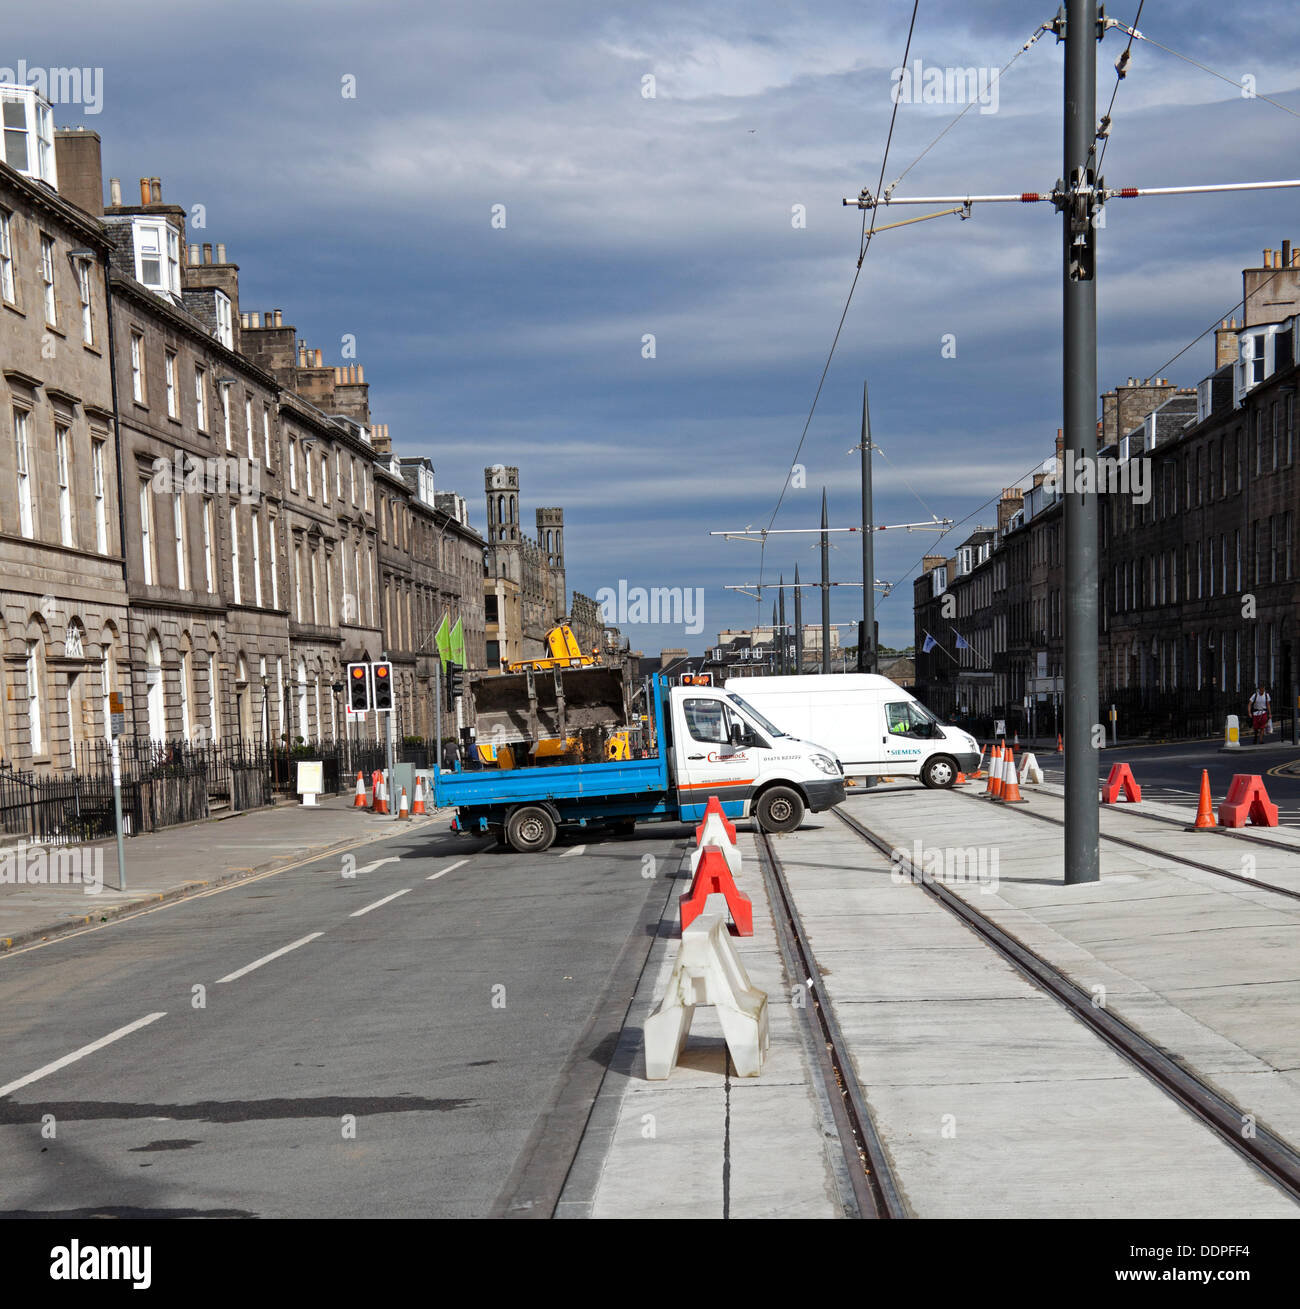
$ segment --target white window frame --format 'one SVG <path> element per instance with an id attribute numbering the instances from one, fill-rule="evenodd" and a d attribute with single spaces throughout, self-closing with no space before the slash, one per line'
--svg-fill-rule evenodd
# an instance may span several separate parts
<path id="1" fill-rule="evenodd" d="M 296 491 L 298 486 L 297 471 L 297 438 L 291 435 L 288 442 L 289 464 L 290 490 Z"/>
<path id="2" fill-rule="evenodd" d="M 206 589 L 209 594 L 215 593 L 215 570 L 213 500 L 205 499 L 203 503 L 203 550 L 204 554 Z"/>
<path id="3" fill-rule="evenodd" d="M 173 491 L 173 526 L 179 589 L 188 590 L 190 585 L 188 562 L 188 555 L 185 525 L 183 491 Z"/>
<path id="4" fill-rule="evenodd" d="M 42 232 L 40 236 L 40 252 L 46 325 L 58 327 L 55 257 L 55 242 L 53 238 Z"/>
<path id="5" fill-rule="evenodd" d="M 234 345 L 232 305 L 229 296 L 219 289 L 214 289 L 214 294 L 216 325 L 216 336 L 221 345 L 233 351 Z"/>
<path id="6" fill-rule="evenodd" d="M 55 447 L 61 544 L 69 547 L 75 544 L 72 511 L 71 482 L 71 427 L 64 422 L 55 420 Z"/>
<path id="7" fill-rule="evenodd" d="M 144 337 L 140 332 L 132 330 L 130 334 L 130 360 L 133 400 L 140 405 L 146 404 L 146 398 L 144 367 Z"/>
<path id="8" fill-rule="evenodd" d="M 232 449 L 232 429 L 230 407 L 230 384 L 218 384 L 222 413 L 222 418 L 225 450 L 229 453 Z"/>
<path id="9" fill-rule="evenodd" d="M 142 285 L 160 295 L 179 300 L 180 288 L 179 231 L 165 220 L 139 216 L 132 219 L 132 232 L 136 280 Z M 146 259 L 157 262 L 159 276 L 153 280 L 147 279 L 144 266 Z"/>
<path id="10" fill-rule="evenodd" d="M 91 278 L 90 274 L 91 264 L 89 260 L 83 258 L 78 260 L 76 265 L 78 289 L 82 310 L 82 335 L 84 344 L 94 346 L 94 335 Z"/>
<path id="11" fill-rule="evenodd" d="M 148 478 L 140 478 L 139 500 L 141 523 L 141 540 L 143 571 L 143 580 L 146 585 L 154 585 L 156 581 L 156 562 L 154 554 L 153 511 L 151 486 Z"/>
<path id="12" fill-rule="evenodd" d="M 242 604 L 241 591 L 238 524 L 236 507 L 232 505 L 229 511 L 229 517 L 231 540 L 232 578 L 232 591 L 233 603 L 237 605 Z"/>
<path id="13" fill-rule="evenodd" d="M 12 251 L 12 212 L 0 207 L 0 295 L 6 303 L 15 304 L 17 292 Z"/>
<path id="14" fill-rule="evenodd" d="M 272 608 L 279 609 L 278 575 L 278 561 L 276 543 L 277 521 L 276 516 L 268 514 L 268 545 L 270 564 L 270 570 L 272 601 Z"/>
<path id="15" fill-rule="evenodd" d="M 254 585 L 254 604 L 259 608 L 263 607 L 263 593 L 261 571 L 261 564 L 260 515 L 255 508 L 251 513 L 252 564 Z"/>
<path id="16" fill-rule="evenodd" d="M 262 424 L 265 467 L 269 469 L 272 465 L 272 456 L 270 422 L 270 411 L 269 404 L 263 402 Z"/>
<path id="17" fill-rule="evenodd" d="M 250 463 L 256 463 L 256 458 L 253 423 L 253 402 L 251 394 L 246 392 L 245 399 L 245 415 L 247 452 Z"/>
<path id="18" fill-rule="evenodd" d="M 196 365 L 194 370 L 196 414 L 196 427 L 199 432 L 207 432 L 206 377 L 206 369 Z"/>
<path id="19" fill-rule="evenodd" d="M 177 352 L 168 348 L 165 352 L 165 383 L 167 415 L 171 418 L 177 418 L 176 371 Z"/>
<path id="20" fill-rule="evenodd" d="M 21 535 L 29 539 L 35 538 L 35 512 L 31 488 L 29 425 L 29 411 L 14 406 L 13 413 L 16 467 Z"/>
<path id="21" fill-rule="evenodd" d="M 314 498 L 311 449 L 305 447 L 303 451 L 303 458 L 305 477 L 306 496 L 309 501 Z"/>
<path id="22" fill-rule="evenodd" d="M 106 478 L 104 461 L 107 438 L 92 438 L 91 444 L 92 462 L 92 490 L 95 506 L 96 550 L 102 554 L 108 554 L 107 532 L 108 528 L 107 517 Z"/>
<path id="23" fill-rule="evenodd" d="M 43 756 L 45 747 L 42 712 L 42 664 L 37 639 L 29 639 L 26 644 L 27 712 L 30 732 L 30 752 L 33 757 Z"/>

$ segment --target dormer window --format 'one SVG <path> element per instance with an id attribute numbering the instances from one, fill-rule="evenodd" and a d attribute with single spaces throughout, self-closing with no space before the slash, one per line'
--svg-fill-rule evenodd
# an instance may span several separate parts
<path id="1" fill-rule="evenodd" d="M 179 232 L 170 223 L 155 219 L 135 218 L 132 225 L 137 281 L 156 293 L 176 299 L 180 298 L 180 277 Z"/>
<path id="2" fill-rule="evenodd" d="M 1279 325 L 1273 324 L 1255 331 L 1243 332 L 1239 339 L 1239 356 L 1234 372 L 1236 406 L 1240 406 L 1246 392 L 1262 382 L 1275 371 L 1275 335 Z"/>
<path id="3" fill-rule="evenodd" d="M 0 113 L 3 123 L 3 158 L 10 167 L 28 177 L 45 182 L 52 188 L 57 189 L 52 112 L 49 104 L 38 95 L 34 87 L 4 84 L 0 88 Z"/>
<path id="4" fill-rule="evenodd" d="M 233 349 L 233 325 L 231 300 L 225 293 L 219 290 L 214 290 L 215 312 L 217 326 L 216 333 L 218 341 L 228 349 Z"/>

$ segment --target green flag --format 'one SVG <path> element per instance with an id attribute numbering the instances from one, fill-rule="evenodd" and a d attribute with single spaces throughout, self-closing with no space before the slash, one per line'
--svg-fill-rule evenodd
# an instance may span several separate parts
<path id="1" fill-rule="evenodd" d="M 450 645 L 449 624 L 448 616 L 445 612 L 435 634 L 435 643 L 441 662 L 444 666 L 451 657 Z"/>
<path id="2" fill-rule="evenodd" d="M 450 633 L 450 657 L 451 661 L 463 667 L 467 665 L 462 618 L 458 617 Z"/>

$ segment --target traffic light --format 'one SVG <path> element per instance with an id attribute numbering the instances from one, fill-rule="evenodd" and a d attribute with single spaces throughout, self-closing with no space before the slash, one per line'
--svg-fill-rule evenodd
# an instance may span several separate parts
<path id="1" fill-rule="evenodd" d="M 455 698 L 463 694 L 464 683 L 463 678 L 463 666 L 458 664 L 449 662 L 446 666 L 445 691 L 446 707 L 451 711 L 454 707 Z"/>
<path id="2" fill-rule="evenodd" d="M 348 708 L 354 713 L 366 713 L 370 707 L 368 665 L 363 662 L 354 662 L 347 665 Z"/>
<path id="3" fill-rule="evenodd" d="M 392 683 L 392 674 L 391 663 L 384 661 L 373 663 L 374 705 L 376 712 L 392 711 L 393 706 Z"/>

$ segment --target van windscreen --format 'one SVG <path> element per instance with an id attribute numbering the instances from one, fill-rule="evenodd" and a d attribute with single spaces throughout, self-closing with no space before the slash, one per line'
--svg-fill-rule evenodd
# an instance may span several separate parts
<path id="1" fill-rule="evenodd" d="M 751 705 L 740 696 L 732 692 L 727 692 L 729 698 L 747 714 L 757 726 L 774 736 L 779 737 L 788 735 L 768 720 Z"/>

